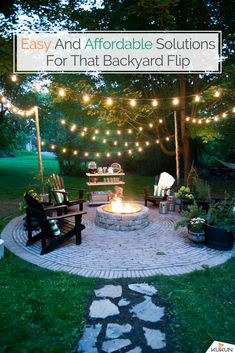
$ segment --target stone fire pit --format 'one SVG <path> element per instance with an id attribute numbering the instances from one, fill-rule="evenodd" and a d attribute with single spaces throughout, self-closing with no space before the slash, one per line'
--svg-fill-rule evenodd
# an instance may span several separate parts
<path id="1" fill-rule="evenodd" d="M 147 227 L 149 224 L 149 209 L 141 205 L 134 204 L 138 210 L 137 212 L 129 213 L 113 213 L 105 210 L 106 206 L 101 206 L 97 207 L 96 212 L 95 224 L 100 227 L 111 230 L 120 231 L 132 231 L 141 229 Z"/>

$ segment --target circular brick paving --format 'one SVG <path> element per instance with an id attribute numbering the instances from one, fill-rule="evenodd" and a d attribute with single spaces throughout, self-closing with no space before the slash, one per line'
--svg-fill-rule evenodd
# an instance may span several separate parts
<path id="1" fill-rule="evenodd" d="M 20 257 L 39 266 L 54 270 L 61 270 L 87 277 L 112 278 L 133 277 L 143 277 L 158 274 L 170 275 L 187 273 L 199 269 L 205 266 L 212 267 L 223 263 L 228 259 L 233 256 L 235 250 L 224 252 L 210 249 L 203 245 L 195 245 L 188 240 L 186 229 L 174 230 L 174 224 L 179 218 L 178 213 L 170 213 L 166 215 L 160 215 L 157 208 L 151 205 L 149 214 L 150 222 L 149 226 L 141 230 L 122 232 L 102 229 L 94 224 L 96 208 L 87 208 L 87 214 L 84 218 L 84 223 L 87 227 L 82 233 L 82 244 L 78 246 L 74 245 L 76 240 L 72 239 L 59 248 L 48 254 L 41 256 L 40 253 L 41 244 L 38 242 L 32 246 L 26 247 L 27 234 L 23 229 L 22 217 L 16 218 L 9 223 L 2 232 L 2 236 L 8 249 Z"/>

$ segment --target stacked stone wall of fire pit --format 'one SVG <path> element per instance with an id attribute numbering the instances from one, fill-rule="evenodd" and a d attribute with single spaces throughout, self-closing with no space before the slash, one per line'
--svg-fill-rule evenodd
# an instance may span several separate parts
<path id="1" fill-rule="evenodd" d="M 141 229 L 147 227 L 149 224 L 149 210 L 147 207 L 141 206 L 141 210 L 139 212 L 127 214 L 112 213 L 104 211 L 103 206 L 99 206 L 96 211 L 96 215 L 95 224 L 100 227 L 111 230 L 120 231 L 132 231 Z"/>

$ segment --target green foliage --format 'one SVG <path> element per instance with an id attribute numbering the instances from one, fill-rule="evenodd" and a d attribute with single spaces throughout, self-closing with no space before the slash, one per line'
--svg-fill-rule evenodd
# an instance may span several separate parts
<path id="1" fill-rule="evenodd" d="M 195 183 L 195 189 L 196 197 L 201 200 L 210 200 L 211 198 L 211 188 L 208 182 L 200 178 L 198 178 Z"/>
<path id="2" fill-rule="evenodd" d="M 177 222 L 175 226 L 175 229 L 177 229 L 181 227 L 186 227 L 190 226 L 192 220 L 197 218 L 206 219 L 206 212 L 194 202 L 192 205 L 189 205 L 188 210 L 189 211 L 181 211 L 181 215 L 184 219 L 180 221 Z"/>
<path id="3" fill-rule="evenodd" d="M 176 192 L 175 196 L 177 199 L 181 199 L 185 198 L 189 200 L 193 200 L 194 198 L 193 194 L 191 192 L 189 187 L 181 186 L 177 193 Z"/>
<path id="4" fill-rule="evenodd" d="M 225 199 L 219 202 L 215 203 L 215 202 L 210 205 L 207 221 L 208 224 L 228 231 L 235 231 L 235 198 L 234 196 L 230 198 L 225 198 Z"/>

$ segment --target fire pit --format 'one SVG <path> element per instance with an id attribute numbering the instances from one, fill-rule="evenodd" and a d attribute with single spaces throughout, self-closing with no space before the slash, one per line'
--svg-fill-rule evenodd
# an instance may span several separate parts
<path id="1" fill-rule="evenodd" d="M 100 227 L 107 229 L 118 231 L 129 231 L 138 230 L 144 228 L 149 225 L 149 209 L 141 205 L 133 203 L 123 203 L 121 199 L 116 199 L 116 200 L 107 205 L 98 207 L 96 211 L 96 215 L 95 224 Z"/>

